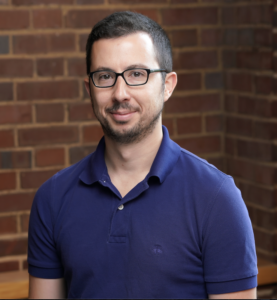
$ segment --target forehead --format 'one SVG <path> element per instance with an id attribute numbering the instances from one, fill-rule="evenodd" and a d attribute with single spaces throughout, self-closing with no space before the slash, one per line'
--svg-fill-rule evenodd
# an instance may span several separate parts
<path id="1" fill-rule="evenodd" d="M 105 39 L 101 39 L 97 41 L 93 44 L 92 51 L 92 64 L 91 69 L 92 71 L 100 67 L 107 67 L 119 71 L 124 69 L 131 65 L 144 65 L 150 68 L 157 68 L 158 66 L 154 47 L 153 42 L 150 36 L 146 33 L 142 32 L 140 32 L 117 38 Z"/>

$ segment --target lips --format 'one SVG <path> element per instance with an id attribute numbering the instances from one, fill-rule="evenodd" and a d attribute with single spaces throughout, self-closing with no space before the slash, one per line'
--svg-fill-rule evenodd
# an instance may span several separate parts
<path id="1" fill-rule="evenodd" d="M 111 112 L 112 117 L 116 120 L 119 121 L 126 121 L 130 119 L 136 112 L 137 111 L 132 111 L 121 110 L 117 111 Z"/>

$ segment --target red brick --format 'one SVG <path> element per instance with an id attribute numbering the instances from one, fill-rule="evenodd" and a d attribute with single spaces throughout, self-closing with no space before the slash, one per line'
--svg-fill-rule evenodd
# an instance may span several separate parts
<path id="1" fill-rule="evenodd" d="M 38 10 L 34 10 L 33 13 L 33 24 L 34 28 L 57 28 L 62 27 L 62 13 L 60 9 L 54 9 L 48 10 L 44 9 L 40 9 Z"/>
<path id="2" fill-rule="evenodd" d="M 263 229 L 272 230 L 275 228 L 276 224 L 276 212 L 272 212 L 266 211 L 255 207 L 250 206 L 246 207 L 248 208 L 249 215 L 251 219 L 253 225 L 263 228 Z"/>
<path id="3" fill-rule="evenodd" d="M 238 186 L 241 191 L 244 200 L 247 202 L 256 204 L 261 205 L 266 208 L 275 208 L 276 206 L 276 199 L 277 201 L 276 194 L 276 190 L 263 188 L 264 187 L 259 187 L 255 185 L 249 184 L 242 182 L 240 182 Z"/>
<path id="4" fill-rule="evenodd" d="M 5 83 L 0 83 L 0 101 L 6 101 L 13 100 L 13 84 L 8 82 L 9 83 L 3 82 Z"/>
<path id="5" fill-rule="evenodd" d="M 239 68 L 258 70 L 271 70 L 272 68 L 272 52 L 254 52 L 247 51 L 243 52 L 238 52 L 237 55 L 237 63 Z"/>
<path id="6" fill-rule="evenodd" d="M 167 128 L 170 136 L 172 136 L 174 134 L 173 121 L 172 119 L 164 119 L 163 117 L 162 122 L 162 124 Z"/>
<path id="7" fill-rule="evenodd" d="M 30 168 L 31 166 L 31 151 L 4 151 L 0 152 L 0 168 L 6 169 L 25 168 Z"/>
<path id="8" fill-rule="evenodd" d="M 0 148 L 11 147 L 15 146 L 14 145 L 14 141 L 13 130 L 1 130 L 0 133 Z"/>
<path id="9" fill-rule="evenodd" d="M 227 117 L 226 120 L 226 132 L 229 133 L 236 134 L 240 136 L 248 136 L 248 137 L 252 136 L 253 132 L 253 121 L 248 119 L 239 118 L 233 117 Z"/>
<path id="10" fill-rule="evenodd" d="M 37 62 L 37 74 L 40 76 L 56 76 L 63 75 L 63 58 L 49 58 L 44 59 L 38 59 Z"/>
<path id="11" fill-rule="evenodd" d="M 254 136 L 259 138 L 262 139 L 268 139 L 266 140 L 276 139 L 277 137 L 277 124 L 272 122 L 260 121 L 256 121 L 254 124 Z"/>
<path id="12" fill-rule="evenodd" d="M 78 128 L 74 126 L 57 126 L 53 127 L 34 128 L 26 129 L 19 129 L 18 133 L 19 139 L 19 146 L 42 145 L 46 145 L 50 143 L 52 144 L 59 143 L 65 143 L 78 142 Z"/>
<path id="13" fill-rule="evenodd" d="M 255 79 L 255 83 L 256 93 L 261 94 L 269 94 L 273 92 L 273 80 L 271 76 L 256 76 Z"/>
<path id="14" fill-rule="evenodd" d="M 196 154 L 207 153 L 220 152 L 221 150 L 221 140 L 219 136 L 202 136 L 204 137 L 200 137 L 188 138 L 179 140 L 175 140 L 180 146 Z"/>
<path id="15" fill-rule="evenodd" d="M 17 35 L 13 36 L 13 52 L 16 54 L 28 54 L 43 53 L 47 53 L 49 52 L 48 41 L 48 35 L 42 34 L 39 34 L 35 35 Z"/>
<path id="16" fill-rule="evenodd" d="M 264 250 L 267 252 L 275 252 L 274 241 L 275 243 L 276 236 L 274 233 L 268 232 L 263 231 L 265 230 L 260 231 L 259 229 L 255 227 L 254 230 L 255 241 L 256 247 Z"/>
<path id="17" fill-rule="evenodd" d="M 62 34 L 57 33 L 49 36 L 49 45 L 50 51 L 55 52 L 70 52 L 75 51 L 75 35 L 70 33 L 66 33 Z"/>
<path id="18" fill-rule="evenodd" d="M 193 46 L 197 45 L 197 30 L 195 29 L 189 29 L 185 30 L 176 30 L 171 32 L 171 42 L 173 47 L 184 47 Z"/>
<path id="19" fill-rule="evenodd" d="M 20 216 L 20 222 L 21 228 L 21 232 L 28 232 L 29 222 L 29 214 L 24 214 Z"/>
<path id="20" fill-rule="evenodd" d="M 0 28 L 1 30 L 20 29 L 25 29 L 29 27 L 29 12 L 24 10 L 25 11 L 15 10 L 3 10 L 1 11 L 0 12 Z"/>
<path id="21" fill-rule="evenodd" d="M 16 174 L 13 172 L 6 172 L 4 173 L 0 173 L 0 190 L 11 190 L 16 188 Z"/>
<path id="22" fill-rule="evenodd" d="M 267 143 L 256 142 L 239 140 L 237 142 L 237 153 L 239 157 L 243 157 L 251 159 L 253 159 L 261 161 L 273 161 L 273 148 L 271 144 Z"/>
<path id="23" fill-rule="evenodd" d="M 39 81 L 18 83 L 17 90 L 17 96 L 18 100 L 31 100 L 54 99 L 62 99 L 75 98 L 79 96 L 79 86 L 77 80 L 62 80 L 60 81 L 49 81 L 37 82 Z"/>
<path id="24" fill-rule="evenodd" d="M 231 50 L 223 50 L 222 53 L 222 57 L 223 67 L 226 69 L 232 68 L 236 68 L 237 66 L 237 53 L 235 51 Z"/>
<path id="25" fill-rule="evenodd" d="M 237 9 L 237 23 L 240 24 L 253 24 L 264 23 L 271 24 L 272 20 L 272 15 L 273 11 L 272 10 L 271 5 L 252 5 L 250 6 L 239 6 Z"/>
<path id="26" fill-rule="evenodd" d="M 205 127 L 207 132 L 219 132 L 223 130 L 223 124 L 222 115 L 212 115 L 210 116 L 206 116 L 205 121 Z"/>
<path id="27" fill-rule="evenodd" d="M 9 212 L 26 210 L 30 210 L 33 201 L 34 195 L 34 193 L 18 193 L 14 194 L 8 194 L 0 195 L 0 210 L 2 213 L 5 212 Z"/>
<path id="28" fill-rule="evenodd" d="M 84 125 L 82 135 L 83 133 L 83 139 L 84 143 L 97 142 L 101 139 L 103 135 L 103 131 L 101 127 L 102 126 L 96 125 L 91 125 L 89 126 L 85 126 Z"/>
<path id="29" fill-rule="evenodd" d="M 227 90 L 232 90 L 242 92 L 252 92 L 253 88 L 253 78 L 252 74 L 244 73 L 227 73 L 225 79 L 225 86 Z"/>
<path id="30" fill-rule="evenodd" d="M 17 255 L 22 255 L 27 253 L 27 238 L 20 238 L 22 239 L 10 240 L 0 240 L 0 257 L 4 256 Z"/>
<path id="31" fill-rule="evenodd" d="M 29 261 L 25 260 L 23 262 L 23 270 L 29 269 L 28 268 L 28 262 Z"/>
<path id="32" fill-rule="evenodd" d="M 215 7 L 204 7 L 202 8 L 186 8 L 166 9 L 162 10 L 162 24 L 168 26 L 188 25 L 217 24 L 218 20 L 218 9 Z"/>
<path id="33" fill-rule="evenodd" d="M 201 89 L 201 73 L 189 73 L 185 74 L 178 74 L 178 83 L 176 89 L 177 90 L 197 90 Z"/>
<path id="34" fill-rule="evenodd" d="M 254 37 L 255 45 L 259 47 L 271 47 L 272 45 L 272 31 L 271 29 L 257 28 L 255 31 Z"/>
<path id="35" fill-rule="evenodd" d="M 25 189 L 33 188 L 37 188 L 39 187 L 46 181 L 56 173 L 60 170 L 57 169 L 56 170 L 42 171 L 37 171 L 21 172 L 20 176 L 21 188 L 27 188 Z"/>
<path id="36" fill-rule="evenodd" d="M 4 105 L 6 106 L 1 106 L 0 113 L 0 124 L 5 124 L 30 123 L 32 120 L 32 109 L 30 105 Z"/>
<path id="37" fill-rule="evenodd" d="M 104 0 L 77 0 L 77 1 L 76 3 L 81 5 L 83 4 L 87 5 L 85 4 L 94 4 L 92 5 L 99 4 L 104 4 Z"/>
<path id="38" fill-rule="evenodd" d="M 47 149 L 38 149 L 36 152 L 35 160 L 36 162 L 36 166 L 40 167 L 51 166 L 60 165 L 64 165 L 65 161 L 65 152 L 64 148 L 49 148 Z"/>
<path id="39" fill-rule="evenodd" d="M 222 44 L 222 31 L 219 29 L 203 29 L 201 33 L 201 44 L 204 46 L 218 46 Z"/>
<path id="40" fill-rule="evenodd" d="M 0 271 L 1 273 L 4 272 L 16 271 L 19 270 L 19 261 L 5 261 L 0 263 Z"/>
<path id="41" fill-rule="evenodd" d="M 58 5 L 67 4 L 73 4 L 74 2 L 74 0 L 12 0 L 12 4 L 15 5 L 21 6 L 24 5 L 38 5 L 43 4 L 47 5 L 52 4 L 60 4 Z"/>
<path id="42" fill-rule="evenodd" d="M 85 58 L 74 58 L 72 59 L 68 59 L 68 74 L 71 76 L 86 76 L 86 63 Z"/>
<path id="43" fill-rule="evenodd" d="M 132 2 L 130 3 L 130 0 L 108 0 L 110 4 L 142 4 L 143 3 L 147 4 L 151 3 L 156 4 L 160 4 L 167 3 L 167 0 L 132 0 Z"/>
<path id="44" fill-rule="evenodd" d="M 200 133 L 202 128 L 202 121 L 201 116 L 194 116 L 192 117 L 178 118 L 177 121 L 177 128 L 178 134 L 187 134 L 196 133 Z"/>
<path id="45" fill-rule="evenodd" d="M 7 216 L 5 217 L 0 217 L 0 234 L 9 234 L 16 233 L 17 231 L 17 226 L 16 217 L 14 216 Z"/>
<path id="46" fill-rule="evenodd" d="M 40 104 L 36 105 L 36 120 L 38 123 L 47 122 L 63 122 L 64 118 L 64 105 L 62 104 L 58 104 L 54 103 L 56 104 Z"/>
<path id="47" fill-rule="evenodd" d="M 253 163 L 250 162 L 237 159 L 229 159 L 231 158 L 227 159 L 226 169 L 226 173 L 230 174 L 230 175 L 249 180 L 256 183 L 262 184 L 269 185 L 269 186 L 275 183 L 275 177 L 276 177 L 274 168 L 273 168 L 269 166 L 264 166 Z"/>
<path id="48" fill-rule="evenodd" d="M 236 112 L 237 110 L 237 99 L 235 95 L 225 94 L 225 100 L 224 98 L 225 102 L 224 105 L 225 111 L 230 112 Z"/>
<path id="49" fill-rule="evenodd" d="M 70 52 L 75 51 L 75 35 L 70 33 L 58 33 L 54 34 L 47 34 L 27 35 L 13 36 L 13 45 L 14 53 L 19 54 L 34 54 L 38 53 L 61 52 Z"/>
<path id="50" fill-rule="evenodd" d="M 69 120 L 72 121 L 93 120 L 95 117 L 91 104 L 92 103 L 71 103 L 73 104 L 69 104 Z"/>
<path id="51" fill-rule="evenodd" d="M 225 137 L 225 153 L 230 155 L 234 155 L 236 151 L 236 140 L 234 139 L 230 139 L 232 138 Z"/>
<path id="52" fill-rule="evenodd" d="M 130 11 L 136 12 L 144 15 L 148 17 L 158 23 L 159 23 L 159 17 L 158 10 L 156 9 L 141 9 L 138 8 L 134 9 L 130 9 Z"/>
<path id="53" fill-rule="evenodd" d="M 221 156 L 217 157 L 213 157 L 207 158 L 207 161 L 211 164 L 213 165 L 220 170 L 224 172 L 224 158 Z"/>
<path id="54" fill-rule="evenodd" d="M 204 94 L 200 95 L 195 95 L 183 97 L 175 97 L 171 98 L 166 102 L 165 107 L 165 112 L 168 113 L 176 113 L 191 112 L 210 111 L 219 110 L 220 108 L 220 98 L 218 94 Z"/>
<path id="55" fill-rule="evenodd" d="M 239 96 L 238 99 L 238 113 L 243 114 L 257 116 L 267 117 L 271 117 L 272 106 L 270 102 L 265 99 L 258 99 L 247 97 Z"/>
<path id="56" fill-rule="evenodd" d="M 176 4 L 180 4 L 178 3 L 183 4 L 192 3 L 196 3 L 199 1 L 197 0 L 171 0 L 171 3 Z"/>
<path id="57" fill-rule="evenodd" d="M 33 61 L 29 59 L 9 59 L 5 58 L 7 59 L 0 59 L 0 77 L 32 77 L 33 75 Z"/>
<path id="58" fill-rule="evenodd" d="M 98 22 L 107 16 L 114 12 L 115 11 L 109 10 L 90 10 L 86 9 L 88 10 L 72 10 L 68 11 L 66 18 L 66 27 L 73 28 L 91 28 Z"/>
<path id="59" fill-rule="evenodd" d="M 80 34 L 79 37 L 79 48 L 81 52 L 84 52 L 86 49 L 86 45 L 88 37 L 89 32 L 88 34 Z"/>
<path id="60" fill-rule="evenodd" d="M 236 8 L 237 7 L 222 7 L 222 24 L 226 25 L 227 24 L 235 24 L 237 19 Z"/>
<path id="61" fill-rule="evenodd" d="M 74 147 L 70 148 L 69 154 L 70 156 L 70 164 L 72 164 L 76 163 L 88 155 L 96 150 L 96 146 L 80 146 L 82 147 L 77 146 L 79 147 Z"/>
<path id="62" fill-rule="evenodd" d="M 216 68 L 218 65 L 218 61 L 217 52 L 215 51 L 194 51 L 192 52 L 174 53 L 173 58 L 173 64 L 175 69 L 199 69 Z"/>

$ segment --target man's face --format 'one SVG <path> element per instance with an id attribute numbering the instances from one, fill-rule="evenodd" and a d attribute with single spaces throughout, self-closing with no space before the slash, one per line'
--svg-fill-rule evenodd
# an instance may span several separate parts
<path id="1" fill-rule="evenodd" d="M 125 144 L 139 141 L 153 131 L 157 123 L 161 118 L 161 113 L 165 99 L 163 91 L 162 73 L 151 73 L 147 84 L 140 86 L 128 86 L 120 75 L 114 87 L 100 88 L 95 87 L 90 78 L 90 87 L 92 103 L 95 115 L 100 122 L 106 135 L 116 141 Z M 92 62 L 91 71 L 95 71 L 105 69 L 120 73 L 127 69 L 132 68 L 160 69 L 155 54 L 153 43 L 149 35 L 141 32 L 117 38 L 109 39 L 102 39 L 94 43 L 92 49 Z"/>

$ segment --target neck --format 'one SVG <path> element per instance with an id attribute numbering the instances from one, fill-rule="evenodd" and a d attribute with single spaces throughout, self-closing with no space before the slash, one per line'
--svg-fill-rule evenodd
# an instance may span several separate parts
<path id="1" fill-rule="evenodd" d="M 161 144 L 163 136 L 161 122 L 157 122 L 156 126 L 152 132 L 137 143 L 127 144 L 120 144 L 115 141 L 110 139 L 105 136 L 105 142 L 106 146 L 105 153 L 105 159 L 108 170 L 111 168 L 115 170 L 129 171 L 133 170 L 136 171 L 140 169 L 150 169 L 151 166 Z"/>

